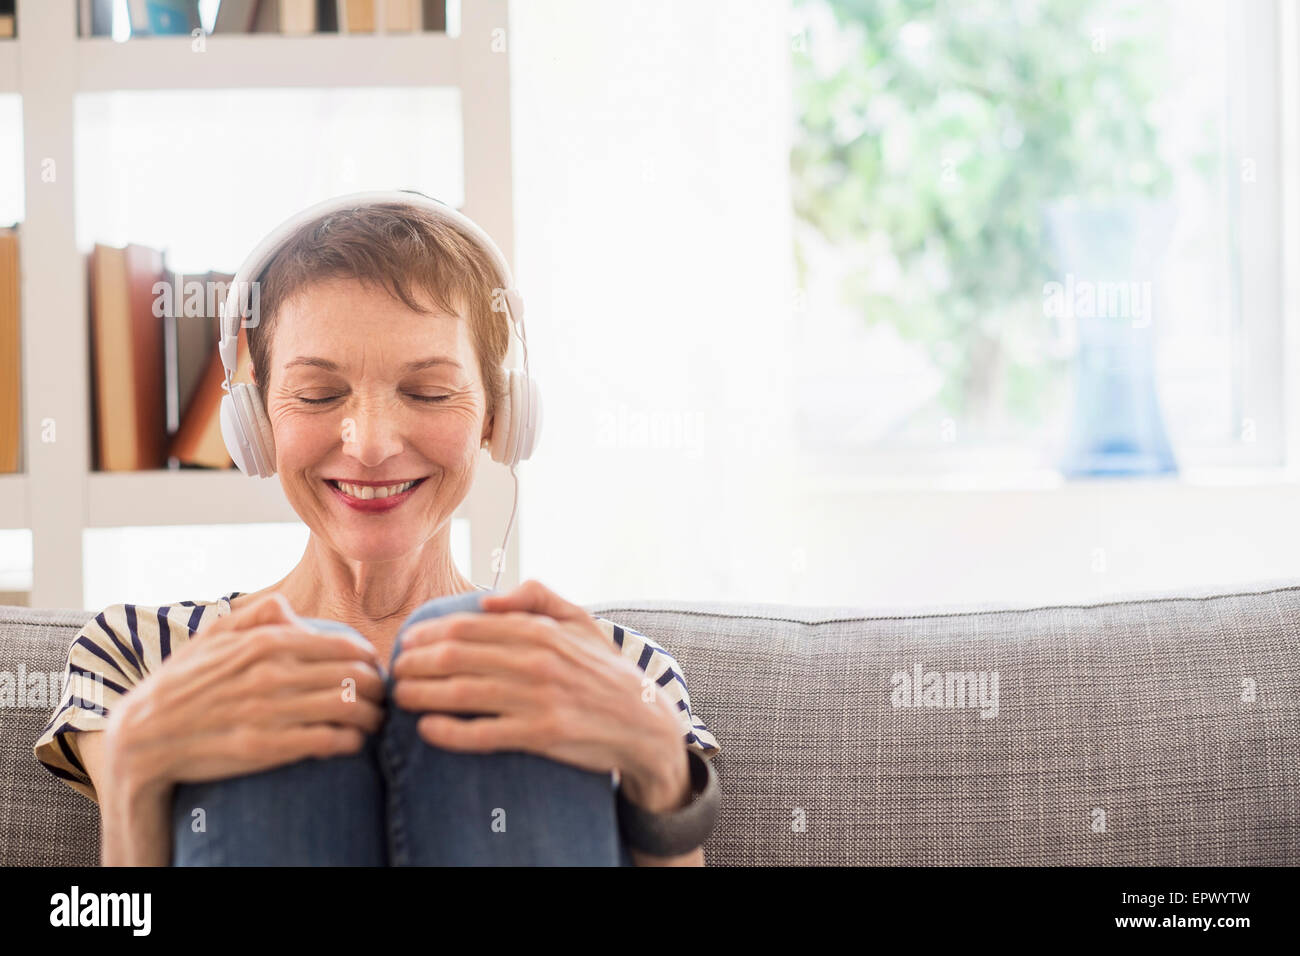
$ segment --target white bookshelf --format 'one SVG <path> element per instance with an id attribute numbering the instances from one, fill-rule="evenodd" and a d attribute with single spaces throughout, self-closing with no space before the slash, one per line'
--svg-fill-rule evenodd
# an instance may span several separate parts
<path id="1" fill-rule="evenodd" d="M 27 497 L 28 478 L 23 474 L 2 474 L 0 478 L 0 528 L 10 529 L 27 527 L 28 502 Z"/>
<path id="2" fill-rule="evenodd" d="M 26 213 L 21 228 L 23 474 L 0 476 L 0 528 L 31 528 L 33 552 L 32 607 L 83 606 L 83 531 L 88 528 L 142 525 L 197 525 L 298 521 L 276 479 L 253 480 L 236 471 L 92 472 L 92 420 L 85 253 L 76 246 L 73 180 L 74 102 L 78 93 L 110 90 L 434 86 L 458 88 L 462 102 L 465 213 L 484 227 L 513 262 L 513 211 L 508 54 L 493 51 L 493 31 L 507 28 L 507 0 L 479 0 L 465 5 L 458 37 L 438 33 L 354 36 L 211 35 L 202 53 L 193 51 L 189 37 L 150 37 L 117 43 L 107 38 L 79 38 L 74 0 L 18 0 L 18 38 L 0 42 L 0 92 L 22 95 Z M 493 579 L 492 557 L 508 522 L 513 485 L 508 471 L 482 452 L 475 487 L 455 515 L 470 522 L 470 578 L 480 584 Z M 518 516 L 501 576 L 502 587 L 518 583 Z M 235 589 L 249 590 L 272 582 L 247 582 L 233 566 L 226 577 L 211 582 L 212 595 Z M 55 422 L 55 442 L 42 442 L 42 422 Z M 50 158 L 55 162 L 55 182 L 45 182 L 41 172 Z M 518 344 L 513 338 L 508 362 L 518 362 Z"/>
<path id="3" fill-rule="evenodd" d="M 253 480 L 236 471 L 198 470 L 182 473 L 161 470 L 138 472 L 91 472 L 86 483 L 86 527 L 106 527 L 279 522 L 294 522 L 300 520 L 289 504 L 277 479 Z"/>
<path id="4" fill-rule="evenodd" d="M 77 45 L 77 83 L 79 91 L 160 89 L 158 77 L 168 77 L 166 89 L 203 89 L 226 88 L 460 86 L 465 75 L 462 37 L 451 38 L 439 32 L 397 35 L 351 35 L 321 34 L 305 36 L 217 34 L 206 37 L 204 52 L 193 52 L 190 37 L 151 37 L 120 43 L 105 37 L 80 39 Z"/>
<path id="5" fill-rule="evenodd" d="M 0 39 L 0 94 L 7 94 L 19 92 L 19 71 L 18 40 Z"/>

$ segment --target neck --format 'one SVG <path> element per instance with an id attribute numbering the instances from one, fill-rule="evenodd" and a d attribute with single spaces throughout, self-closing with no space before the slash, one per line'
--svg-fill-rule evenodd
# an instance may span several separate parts
<path id="1" fill-rule="evenodd" d="M 357 561 L 344 557 L 312 533 L 302 560 L 279 582 L 264 590 L 281 592 L 299 616 L 334 620 L 352 627 L 372 641 L 384 662 L 403 621 L 418 607 L 432 598 L 478 590 L 459 572 L 449 554 L 450 522 L 417 551 L 386 561 Z"/>

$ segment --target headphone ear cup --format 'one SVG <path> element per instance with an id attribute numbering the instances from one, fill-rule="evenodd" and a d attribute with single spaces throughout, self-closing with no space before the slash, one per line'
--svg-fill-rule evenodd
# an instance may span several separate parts
<path id="1" fill-rule="evenodd" d="M 236 402 L 232 394 L 228 393 L 222 397 L 219 416 L 222 435 L 228 452 L 238 469 L 246 475 L 250 475 L 251 455 L 247 450 L 237 420 Z"/>
<path id="2" fill-rule="evenodd" d="M 505 464 L 509 467 L 518 464 L 520 460 L 519 453 L 521 445 L 526 410 L 522 379 L 522 373 L 516 369 L 511 369 L 508 373 L 510 384 L 511 406 L 511 425 Z"/>
<path id="3" fill-rule="evenodd" d="M 276 473 L 276 460 L 273 433 L 257 385 L 247 384 L 242 387 L 251 416 L 247 420 L 253 422 L 252 431 L 253 440 L 256 444 L 255 449 L 260 456 L 259 477 L 270 477 Z"/>
<path id="4" fill-rule="evenodd" d="M 223 397 L 221 411 L 222 434 L 231 457 L 243 473 L 251 477 L 269 477 L 275 473 L 274 444 L 268 419 L 263 408 L 256 386 L 242 383 L 232 384 L 230 393 Z"/>
<path id="5" fill-rule="evenodd" d="M 513 409 L 512 402 L 513 386 L 511 380 L 512 373 L 507 372 L 506 388 L 498 402 L 494 417 L 493 429 L 490 441 L 490 453 L 494 461 L 508 464 L 507 456 L 513 423 Z"/>
<path id="6" fill-rule="evenodd" d="M 529 377 L 524 384 L 528 397 L 528 423 L 525 434 L 521 435 L 521 442 L 519 454 L 519 461 L 527 460 L 533 455 L 540 437 L 542 422 L 542 404 L 540 388 L 535 378 Z"/>

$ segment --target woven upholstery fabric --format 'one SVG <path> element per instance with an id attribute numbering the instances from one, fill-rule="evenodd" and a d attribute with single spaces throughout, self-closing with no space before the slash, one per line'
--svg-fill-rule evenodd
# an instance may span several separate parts
<path id="1" fill-rule="evenodd" d="M 693 706 L 722 744 L 714 761 L 724 789 L 720 824 L 705 848 L 710 865 L 1279 865 L 1300 863 L 1300 650 L 1300 584 L 1222 594 L 1160 595 L 1087 606 L 1018 609 L 988 607 L 903 613 L 774 605 L 629 601 L 587 605 L 588 610 L 653 637 L 680 661 L 690 687 Z M 1 708 L 0 865 L 94 863 L 98 852 L 97 808 L 35 763 L 30 748 L 49 715 L 48 709 Z M 94 612 L 0 607 L 1 670 L 62 668 L 69 641 Z M 998 672 L 998 715 L 985 719 L 976 707 L 894 707 L 892 675 L 916 666 L 927 672 Z"/>
<path id="2" fill-rule="evenodd" d="M 1080 607 L 868 615 L 859 609 L 621 602 L 589 605 L 587 609 L 650 635 L 677 657 L 690 686 L 693 710 L 711 727 L 722 749 L 714 759 L 723 790 L 720 826 L 704 849 L 710 865 L 1267 865 L 1300 863 L 1300 650 L 1300 587 L 1286 586 L 1259 592 L 1196 597 L 1165 596 Z M 891 675 L 920 663 L 925 671 L 998 671 L 999 715 L 984 720 L 976 709 L 895 708 Z M 1243 702 L 1243 679 L 1254 681 L 1255 702 Z"/>
<path id="3" fill-rule="evenodd" d="M 98 865 L 100 834 L 98 806 L 59 780 L 33 758 L 32 748 L 50 717 L 56 703 L 45 706 L 0 707 L 0 842 L 0 866 L 73 865 Z M 20 661 L 25 672 L 63 672 L 70 643 L 94 612 L 0 606 L 0 669 L 17 677 Z"/>

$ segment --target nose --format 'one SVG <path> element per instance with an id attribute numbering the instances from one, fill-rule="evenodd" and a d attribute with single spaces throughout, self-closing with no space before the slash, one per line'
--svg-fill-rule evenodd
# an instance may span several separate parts
<path id="1" fill-rule="evenodd" d="M 399 424 L 391 412 L 376 403 L 364 403 L 355 407 L 343 420 L 341 429 L 344 453 L 352 456 L 367 468 L 379 466 L 387 457 L 401 453 L 403 446 L 399 433 Z"/>

